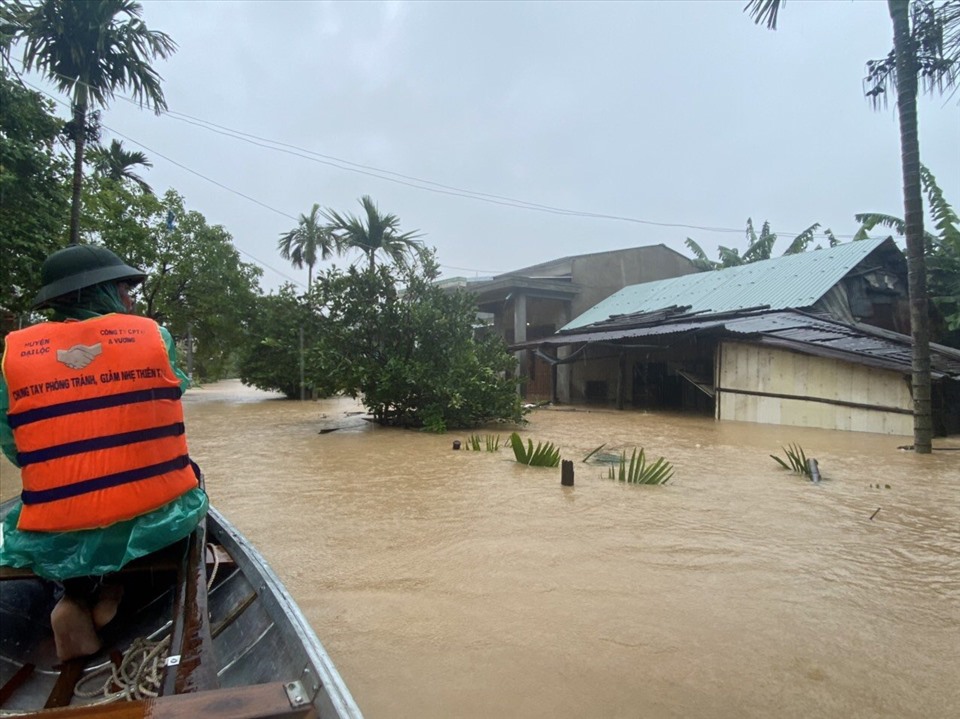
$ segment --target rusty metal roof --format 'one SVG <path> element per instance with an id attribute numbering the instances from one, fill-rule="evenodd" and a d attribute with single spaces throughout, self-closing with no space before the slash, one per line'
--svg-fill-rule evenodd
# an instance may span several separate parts
<path id="1" fill-rule="evenodd" d="M 805 252 L 720 270 L 693 274 L 625 287 L 567 324 L 561 331 L 582 328 L 615 316 L 649 312 L 672 306 L 684 306 L 695 312 L 727 312 L 763 306 L 773 310 L 811 307 L 847 274 L 878 248 L 887 245 L 883 252 L 895 251 L 903 262 L 902 254 L 891 239 L 876 239 L 847 243 L 832 248 Z"/>
<path id="2" fill-rule="evenodd" d="M 863 324 L 853 325 L 796 310 L 738 312 L 699 314 L 685 312 L 679 307 L 632 317 L 630 321 L 610 322 L 577 331 L 567 331 L 539 340 L 525 343 L 516 347 L 559 346 L 586 344 L 625 344 L 644 337 L 656 343 L 661 337 L 692 333 L 734 338 L 781 347 L 806 354 L 828 357 L 909 374 L 911 370 L 912 341 L 910 337 Z M 939 379 L 945 377 L 960 380 L 960 350 L 940 345 L 931 344 L 932 377 Z"/>

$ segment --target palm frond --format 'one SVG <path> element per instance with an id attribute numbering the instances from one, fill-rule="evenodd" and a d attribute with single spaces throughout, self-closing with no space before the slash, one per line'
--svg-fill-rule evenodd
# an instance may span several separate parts
<path id="1" fill-rule="evenodd" d="M 880 213 L 861 213 L 854 216 L 855 220 L 861 224 L 860 230 L 858 230 L 858 235 L 862 232 L 867 234 L 877 226 L 885 227 L 894 231 L 899 235 L 904 235 L 905 227 L 903 220 L 896 217 Z"/>
<path id="2" fill-rule="evenodd" d="M 684 244 L 694 253 L 695 257 L 692 261 L 698 268 L 706 270 L 714 270 L 720 267 L 719 263 L 709 260 L 703 249 L 692 238 L 687 237 Z"/>
<path id="3" fill-rule="evenodd" d="M 417 231 L 410 231 L 402 233 L 399 231 L 400 219 L 394 214 L 381 214 L 376 204 L 370 196 L 365 195 L 359 199 L 363 212 L 363 217 L 339 213 L 331 209 L 323 212 L 329 221 L 329 231 L 335 235 L 338 247 L 342 250 L 355 249 L 361 252 L 367 259 L 370 270 L 374 269 L 376 262 L 376 253 L 381 252 L 397 265 L 405 260 L 407 253 L 419 253 L 422 243 L 417 239 L 422 235 Z"/>
<path id="4" fill-rule="evenodd" d="M 744 9 L 754 20 L 755 24 L 766 24 L 768 29 L 775 30 L 777 24 L 779 11 L 785 6 L 786 0 L 750 0 Z"/>
<path id="5" fill-rule="evenodd" d="M 787 255 L 803 253 L 814 239 L 816 230 L 820 228 L 820 223 L 815 223 L 797 235 L 783 254 Z"/>
<path id="6" fill-rule="evenodd" d="M 482 438 L 478 435 L 471 434 L 466 441 L 466 446 L 468 450 L 475 451 L 480 451 L 484 449 L 488 452 L 494 452 L 499 451 L 501 439 L 499 435 L 486 435 Z"/>
<path id="7" fill-rule="evenodd" d="M 582 462 L 585 463 L 592 457 L 600 451 L 605 445 L 605 443 L 599 446 L 590 452 L 583 458 Z"/>
<path id="8" fill-rule="evenodd" d="M 773 459 L 785 469 L 810 477 L 811 473 L 805 453 L 800 444 L 791 444 L 787 447 L 782 447 L 784 453 L 787 458 L 786 462 L 782 459 L 774 455 L 769 455 Z"/>
<path id="9" fill-rule="evenodd" d="M 934 221 L 934 225 L 939 232 L 938 239 L 942 242 L 960 243 L 960 219 L 952 207 L 946 200 L 934 176 L 927 167 L 921 164 L 920 169 L 921 182 L 927 194 L 929 210 Z"/>
<path id="10" fill-rule="evenodd" d="M 718 246 L 721 267 L 725 268 L 742 265 L 744 262 L 737 249 L 723 246 Z"/>
<path id="11" fill-rule="evenodd" d="M 532 441 L 528 439 L 526 447 L 518 433 L 514 432 L 510 437 L 510 441 L 517 462 L 531 466 L 554 467 L 558 466 L 560 462 L 560 451 L 550 442 L 540 442 L 534 449 Z"/>
<path id="12" fill-rule="evenodd" d="M 628 464 L 625 451 L 621 453 L 618 467 L 611 466 L 608 471 L 608 478 L 621 482 L 632 484 L 651 485 L 661 485 L 667 482 L 673 475 L 673 466 L 662 456 L 652 463 L 647 463 L 644 448 L 634 449 Z"/>

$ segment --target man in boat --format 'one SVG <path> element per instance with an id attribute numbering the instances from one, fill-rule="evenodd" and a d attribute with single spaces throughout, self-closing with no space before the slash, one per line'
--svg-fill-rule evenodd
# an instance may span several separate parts
<path id="1" fill-rule="evenodd" d="M 189 535 L 207 513 L 208 501 L 198 482 L 199 472 L 188 456 L 180 398 L 190 381 L 177 367 L 172 335 L 151 319 L 134 315 L 130 293 L 146 276 L 103 247 L 76 244 L 49 255 L 41 267 L 42 285 L 32 309 L 52 309 L 50 321 L 13 332 L 6 336 L 0 383 L 0 444 L 5 455 L 20 469 L 23 488 L 19 503 L 0 526 L 0 564 L 30 569 L 39 576 L 56 581 L 64 592 L 50 615 L 59 658 L 65 660 L 98 652 L 102 644 L 96 632 L 116 615 L 122 588 L 107 577 L 132 560 L 162 548 Z"/>

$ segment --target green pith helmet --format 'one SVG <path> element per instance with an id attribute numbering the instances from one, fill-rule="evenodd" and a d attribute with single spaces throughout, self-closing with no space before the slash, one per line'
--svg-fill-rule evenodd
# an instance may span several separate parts
<path id="1" fill-rule="evenodd" d="M 145 280 L 146 276 L 143 272 L 126 264 L 115 254 L 104 247 L 85 244 L 78 244 L 59 250 L 47 257 L 41 268 L 41 278 L 43 285 L 33 302 L 32 309 L 39 309 L 55 298 L 104 282 L 125 280 L 133 284 L 138 284 Z"/>

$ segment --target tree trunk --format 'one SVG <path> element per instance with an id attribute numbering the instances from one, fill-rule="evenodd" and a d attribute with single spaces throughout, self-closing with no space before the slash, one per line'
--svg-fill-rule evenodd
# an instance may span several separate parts
<path id="1" fill-rule="evenodd" d="M 888 0 L 888 8 L 894 31 L 894 46 L 896 66 L 896 85 L 901 145 L 905 229 L 912 342 L 912 385 L 914 409 L 914 445 L 916 453 L 930 453 L 932 440 L 931 387 L 929 336 L 929 321 L 924 249 L 923 215 L 917 111 L 917 89 L 918 85 L 915 44 L 911 34 L 909 11 L 909 0 Z"/>
<path id="2" fill-rule="evenodd" d="M 83 158 L 86 140 L 86 120 L 87 108 L 85 102 L 76 102 L 74 106 L 74 138 L 75 148 L 72 185 L 72 202 L 71 207 L 69 245 L 79 244 L 79 227 L 81 204 L 81 196 L 83 169 Z"/>

